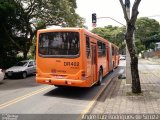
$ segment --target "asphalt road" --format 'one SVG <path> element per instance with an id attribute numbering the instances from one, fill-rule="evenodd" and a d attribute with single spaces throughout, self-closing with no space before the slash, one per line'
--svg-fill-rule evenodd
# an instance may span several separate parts
<path id="1" fill-rule="evenodd" d="M 104 87 L 105 83 L 105 82 L 118 74 L 123 72 L 124 70 L 124 65 L 125 61 L 121 61 L 123 65 L 121 65 L 111 73 L 104 78 L 103 80 L 103 84 L 100 86 L 96 86 L 96 85 L 90 88 L 73 88 L 69 87 L 65 88 L 58 88 L 54 86 L 50 85 L 46 85 L 38 84 L 35 81 L 35 76 L 30 76 L 25 79 L 6 79 L 2 82 L 0 84 L 0 114 L 8 113 L 17 114 L 81 114 L 85 112 L 90 106 L 91 108 L 91 102 L 95 101 L 96 96 L 98 95 L 100 90 Z"/>

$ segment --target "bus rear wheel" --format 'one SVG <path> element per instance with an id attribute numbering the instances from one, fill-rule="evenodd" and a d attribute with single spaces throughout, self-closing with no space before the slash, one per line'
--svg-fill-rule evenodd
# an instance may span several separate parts
<path id="1" fill-rule="evenodd" d="M 101 85 L 102 84 L 103 76 L 102 70 L 100 68 L 99 72 L 97 85 Z"/>

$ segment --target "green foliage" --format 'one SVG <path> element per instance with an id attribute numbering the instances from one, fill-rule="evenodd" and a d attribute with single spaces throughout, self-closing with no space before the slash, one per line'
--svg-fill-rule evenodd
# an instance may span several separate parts
<path id="1" fill-rule="evenodd" d="M 33 40 L 33 43 L 31 47 L 29 52 L 30 54 L 30 56 L 28 56 L 29 58 L 34 59 L 36 58 L 36 36 Z"/>
<path id="2" fill-rule="evenodd" d="M 145 48 L 144 43 L 143 45 L 139 39 L 137 39 L 136 38 L 135 43 L 137 50 L 137 52 L 138 54 L 142 52 L 142 50 L 143 52 Z"/>
<path id="3" fill-rule="evenodd" d="M 46 28 L 46 25 L 44 21 L 38 21 L 37 24 L 37 30 Z"/>
<path id="4" fill-rule="evenodd" d="M 0 68 L 6 69 L 14 65 L 18 62 L 22 60 L 24 60 L 23 57 L 9 56 L 3 56 L 3 59 L 0 59 Z"/>
<path id="5" fill-rule="evenodd" d="M 3 58 L 7 56 L 11 56 L 15 57 L 18 52 L 23 52 L 24 58 L 25 60 L 27 57 L 27 53 L 29 52 L 30 48 L 33 44 L 33 40 L 35 36 L 38 29 L 42 29 L 49 25 L 57 25 L 64 26 L 75 27 L 79 26 L 82 27 L 85 19 L 81 18 L 78 14 L 76 14 L 75 10 L 77 6 L 76 4 L 76 0 L 1 0 L 0 3 L 0 33 L 1 31 L 0 38 L 0 42 L 3 44 L 0 44 L 0 55 L 3 55 Z"/>
<path id="6" fill-rule="evenodd" d="M 136 23 L 136 30 L 135 35 L 136 33 L 136 40 L 139 40 L 139 43 L 142 43 L 140 44 L 138 44 L 142 46 L 142 44 L 145 46 L 142 50 L 153 49 L 155 48 L 154 43 L 159 42 L 160 42 L 160 26 L 159 22 L 153 19 L 148 18 L 146 17 L 142 17 L 144 18 L 139 18 Z M 141 46 L 136 46 L 139 47 Z"/>
<path id="7" fill-rule="evenodd" d="M 139 18 L 136 23 L 135 38 L 135 43 L 137 50 L 138 54 L 139 53 L 148 49 L 153 49 L 155 48 L 155 44 L 156 42 L 160 42 L 160 24 L 156 20 L 147 18 Z M 125 52 L 125 45 L 126 47 L 124 40 L 125 39 L 124 36 L 126 31 L 125 29 L 127 28 L 123 27 L 114 27 L 110 25 L 103 28 L 95 28 L 91 31 L 94 33 L 104 38 L 110 40 L 108 41 L 112 42 L 118 46 L 119 46 L 121 54 Z"/>
<path id="8" fill-rule="evenodd" d="M 13 3 L 12 2 L 10 3 L 6 0 L 1 0 L 0 3 L 0 19 L 1 17 L 0 22 L 5 22 L 5 23 L 9 22 L 5 20 L 9 20 L 6 18 L 10 15 L 13 15 L 15 11 L 15 7 Z"/>
<path id="9" fill-rule="evenodd" d="M 76 0 L 33 0 L 33 2 L 31 3 L 35 4 L 37 4 L 37 6 L 35 5 L 35 9 L 33 13 L 32 11 L 31 17 L 33 18 L 33 17 L 37 19 L 38 20 L 42 21 L 47 25 L 57 25 L 73 27 L 78 26 L 83 26 L 84 20 L 84 19 L 79 16 L 75 11 L 76 7 L 77 7 L 76 2 Z M 31 2 L 27 2 L 28 6 L 29 4 L 30 6 Z"/>
<path id="10" fill-rule="evenodd" d="M 12 43 L 6 35 L 4 30 L 4 26 L 6 26 L 6 28 L 7 28 L 9 33 L 10 33 L 11 29 L 10 31 L 8 28 L 12 28 L 13 25 L 9 23 L 11 22 L 9 21 L 13 21 L 11 20 L 13 19 L 8 16 L 13 16 L 14 14 L 15 8 L 14 4 L 11 3 L 10 5 L 7 0 L 1 0 L 0 3 L 0 67 L 6 67 L 2 65 L 5 63 L 7 65 L 9 64 L 5 61 L 10 59 L 6 58 L 8 57 L 7 56 L 10 58 L 11 56 L 14 57 L 15 57 L 18 52 L 17 53 L 17 49 Z"/>
<path id="11" fill-rule="evenodd" d="M 125 27 L 114 27 L 110 25 L 108 26 L 103 27 L 105 28 L 95 28 L 91 31 L 94 33 L 102 37 L 103 38 L 104 38 L 115 44 L 120 48 L 120 51 L 123 55 L 125 51 L 125 44 L 124 39 Z"/>

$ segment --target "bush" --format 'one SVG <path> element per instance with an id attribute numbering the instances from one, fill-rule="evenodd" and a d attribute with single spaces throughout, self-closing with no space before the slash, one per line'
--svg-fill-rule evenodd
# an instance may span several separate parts
<path id="1" fill-rule="evenodd" d="M 24 59 L 22 58 L 24 57 L 13 57 L 9 56 L 5 57 L 3 56 L 0 60 L 0 68 L 5 69 L 6 69 L 12 66 L 18 62 Z"/>

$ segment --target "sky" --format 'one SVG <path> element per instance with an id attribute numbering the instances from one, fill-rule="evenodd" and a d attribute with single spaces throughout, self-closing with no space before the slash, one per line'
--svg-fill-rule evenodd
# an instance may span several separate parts
<path id="1" fill-rule="evenodd" d="M 87 29 L 92 29 L 92 19 L 91 17 L 92 13 L 96 13 L 97 17 L 110 17 L 118 21 L 123 24 L 126 24 L 123 13 L 121 6 L 119 2 L 119 0 L 77 0 L 77 7 L 76 11 L 81 17 L 85 18 L 86 23 L 84 24 L 89 28 Z M 155 19 L 160 22 L 160 0 L 141 0 L 138 11 L 139 11 L 138 19 L 140 17 L 147 17 Z M 109 25 L 118 26 L 122 26 L 122 25 L 108 18 L 102 18 L 97 20 L 97 27 L 103 27 Z M 131 8 L 135 0 L 130 0 L 131 4 Z"/>

